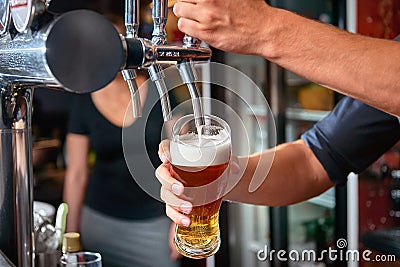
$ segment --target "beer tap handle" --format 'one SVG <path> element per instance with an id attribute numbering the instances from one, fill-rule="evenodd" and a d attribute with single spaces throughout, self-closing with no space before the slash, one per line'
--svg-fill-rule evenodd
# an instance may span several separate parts
<path id="1" fill-rule="evenodd" d="M 137 38 L 138 36 L 139 24 L 140 5 L 140 1 L 138 0 L 125 0 L 125 17 L 126 37 L 129 38 Z"/>
<path id="2" fill-rule="evenodd" d="M 154 26 L 153 27 L 152 39 L 152 43 L 157 46 L 159 45 L 163 45 L 167 44 L 166 31 L 166 27 L 168 16 L 168 0 L 153 0 L 152 3 L 152 17 Z"/>

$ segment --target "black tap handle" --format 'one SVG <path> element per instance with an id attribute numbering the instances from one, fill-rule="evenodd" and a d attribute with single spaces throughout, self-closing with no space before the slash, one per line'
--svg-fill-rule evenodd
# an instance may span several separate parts
<path id="1" fill-rule="evenodd" d="M 94 91 L 103 87 L 112 81 L 125 63 L 125 54 L 120 35 L 112 24 L 103 16 L 95 12 L 87 10 L 76 10 L 64 14 L 55 22 L 49 33 L 46 43 L 46 57 L 49 68 L 55 77 L 67 90 L 79 93 L 85 93 Z"/>

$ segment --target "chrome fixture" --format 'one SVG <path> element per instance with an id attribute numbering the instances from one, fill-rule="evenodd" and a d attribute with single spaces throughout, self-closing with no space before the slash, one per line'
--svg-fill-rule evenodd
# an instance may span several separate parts
<path id="1" fill-rule="evenodd" d="M 178 68 L 183 81 L 187 86 L 191 97 L 194 115 L 195 119 L 195 123 L 197 126 L 204 125 L 204 114 L 202 105 L 200 99 L 200 94 L 196 84 L 196 82 L 198 79 L 193 63 L 192 59 L 185 59 L 181 64 L 177 65 Z M 186 34 L 183 39 L 183 46 L 189 48 L 199 48 L 201 41 L 196 38 L 192 37 Z"/>
<path id="2" fill-rule="evenodd" d="M 126 38 L 138 38 L 139 19 L 140 9 L 140 0 L 125 0 L 125 18 Z M 121 71 L 121 72 L 124 79 L 127 83 L 131 93 L 132 98 L 132 102 L 133 116 L 135 118 L 141 117 L 142 115 L 140 96 L 135 78 L 137 77 L 135 69 L 125 69 Z"/>
<path id="3" fill-rule="evenodd" d="M 127 44 L 132 48 L 133 53 L 139 54 L 137 46 L 142 46 L 143 50 L 143 54 L 140 58 L 134 57 L 139 60 L 143 58 L 143 62 L 127 62 L 126 68 L 147 68 L 151 79 L 155 84 L 159 92 L 164 120 L 169 120 L 171 117 L 171 110 L 167 87 L 164 80 L 165 76 L 160 64 L 177 64 L 178 69 L 183 81 L 187 86 L 191 96 L 193 109 L 196 121 L 196 125 L 204 125 L 203 112 L 199 91 L 196 85 L 197 77 L 194 69 L 193 62 L 198 61 L 209 61 L 211 57 L 211 49 L 200 47 L 200 41 L 195 38 L 186 35 L 183 41 L 183 47 L 167 45 L 166 27 L 168 15 L 168 0 L 152 0 L 152 6 L 153 30 L 151 41 L 135 37 L 133 38 L 126 37 Z M 138 19 L 139 8 L 136 0 L 136 4 L 131 3 L 131 1 L 126 1 L 125 18 L 129 17 Z M 134 103 L 139 106 L 137 99 L 133 99 Z M 135 5 L 136 9 L 128 8 Z M 133 114 L 138 112 L 136 107 Z"/>
<path id="4" fill-rule="evenodd" d="M 47 12 L 48 0 L 0 0 L 0 154 L 0 250 L 15 265 L 21 267 L 34 266 L 33 230 L 32 208 L 33 204 L 32 145 L 31 127 L 32 99 L 35 88 L 44 87 L 79 93 L 88 93 L 101 89 L 114 79 L 120 70 L 131 91 L 135 116 L 141 116 L 141 106 L 135 78 L 135 69 L 147 68 L 159 91 L 165 120 L 170 119 L 170 107 L 161 64 L 177 64 L 184 82 L 189 85 L 194 83 L 196 79 L 192 63 L 210 61 L 211 50 L 197 45 L 172 46 L 166 45 L 165 27 L 168 1 L 164 0 L 155 1 L 153 17 L 156 25 L 152 41 L 138 37 L 139 0 L 126 0 L 125 22 L 126 26 L 126 36 L 121 36 L 109 20 L 101 15 L 89 10 L 76 10 L 57 16 Z M 196 85 L 189 87 L 192 98 L 200 100 Z"/>
<path id="5" fill-rule="evenodd" d="M 152 0 L 152 10 L 153 28 L 152 39 L 151 41 L 154 46 L 167 45 L 166 30 L 166 26 L 168 14 L 168 0 Z M 155 84 L 159 94 L 160 98 L 163 116 L 165 121 L 170 120 L 172 116 L 171 111 L 170 103 L 168 94 L 168 90 L 164 80 L 165 76 L 161 66 L 157 63 L 153 63 L 148 67 L 148 71 L 151 79 Z"/>

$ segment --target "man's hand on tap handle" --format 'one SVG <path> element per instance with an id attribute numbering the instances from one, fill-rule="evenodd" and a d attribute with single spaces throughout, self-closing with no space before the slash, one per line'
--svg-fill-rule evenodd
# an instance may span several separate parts
<path id="1" fill-rule="evenodd" d="M 266 4 L 264 0 L 250 0 L 246 1 L 240 0 L 178 0 L 174 6 L 173 11 L 178 18 L 178 28 L 183 32 L 204 41 L 214 47 L 225 51 L 244 54 L 262 55 L 262 51 L 265 47 L 266 42 L 263 38 L 264 34 L 262 32 L 265 27 L 272 23 L 268 14 L 272 8 Z"/>
<path id="2" fill-rule="evenodd" d="M 392 55 L 398 55 L 399 43 L 394 41 L 354 34 L 335 26 L 302 16 L 286 10 L 270 6 L 263 0 L 178 0 L 174 7 L 174 12 L 178 18 L 178 27 L 182 32 L 199 39 L 218 49 L 229 52 L 254 55 L 262 57 L 317 84 L 322 84 L 327 87 L 394 115 L 400 116 L 399 99 L 394 97 L 398 92 L 400 61 L 395 59 Z M 375 78 L 379 72 L 379 79 Z"/>

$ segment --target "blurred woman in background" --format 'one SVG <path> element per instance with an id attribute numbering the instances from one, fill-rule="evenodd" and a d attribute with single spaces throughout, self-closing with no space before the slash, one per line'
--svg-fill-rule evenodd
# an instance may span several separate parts
<path id="1" fill-rule="evenodd" d="M 77 95 L 71 109 L 66 140 L 67 156 L 67 168 L 64 189 L 64 200 L 69 206 L 69 212 L 67 220 L 67 231 L 76 231 L 81 233 L 82 246 L 84 250 L 100 252 L 103 258 L 103 264 L 108 267 L 117 266 L 178 266 L 178 260 L 179 256 L 172 242 L 174 227 L 165 215 L 165 208 L 163 204 L 149 196 L 143 191 L 132 177 L 125 160 L 122 142 L 122 132 L 125 127 L 130 127 L 129 131 L 140 133 L 145 132 L 147 149 L 147 155 L 139 148 L 144 142 L 138 138 L 132 137 L 133 141 L 130 145 L 130 151 L 135 151 L 129 157 L 135 159 L 135 174 L 148 179 L 154 180 L 154 168 L 145 168 L 147 156 L 156 164 L 158 145 L 161 139 L 161 133 L 164 122 L 162 116 L 161 107 L 159 102 L 153 107 L 159 97 L 156 90 L 149 90 L 145 85 L 139 89 L 144 117 L 124 122 L 126 109 L 130 107 L 131 93 L 120 73 L 113 81 L 101 90 L 85 95 Z M 120 18 L 109 17 L 121 33 L 124 28 Z M 94 151 L 96 158 L 93 168 L 89 171 L 88 164 L 90 151 Z M 139 86 L 145 82 L 148 74 L 144 72 L 139 74 L 136 80 Z M 173 122 L 168 122 L 165 126 L 167 131 Z M 170 96 L 172 106 L 175 99 Z"/>

